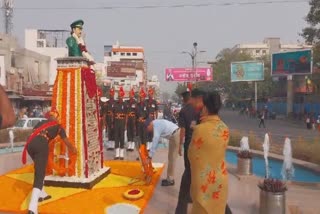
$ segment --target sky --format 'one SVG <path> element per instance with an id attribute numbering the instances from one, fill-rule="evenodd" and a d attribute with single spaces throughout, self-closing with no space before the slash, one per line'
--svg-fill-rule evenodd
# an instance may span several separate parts
<path id="1" fill-rule="evenodd" d="M 198 56 L 198 62 L 206 62 L 214 59 L 218 52 L 224 48 L 232 48 L 235 44 L 260 42 L 266 37 L 280 37 L 282 42 L 293 43 L 304 40 L 298 35 L 307 24 L 304 19 L 309 10 L 308 2 L 303 0 L 297 0 L 301 2 L 289 3 L 250 4 L 245 5 L 233 4 L 229 5 L 225 3 L 254 2 L 262 2 L 263 0 L 130 0 L 57 0 L 53 1 L 39 0 L 14 0 L 14 35 L 17 36 L 23 46 L 24 42 L 24 32 L 25 28 L 46 29 L 69 29 L 70 24 L 77 19 L 83 19 L 85 23 L 84 28 L 88 50 L 92 53 L 97 61 L 103 61 L 103 46 L 114 44 L 119 41 L 121 45 L 143 46 L 145 50 L 145 55 L 148 65 L 148 75 L 157 74 L 161 82 L 161 90 L 173 93 L 177 84 L 171 82 L 167 84 L 164 80 L 164 70 L 168 67 L 191 67 L 191 59 L 189 55 L 181 54 L 182 51 L 191 51 L 193 42 L 198 42 L 198 50 L 207 51 Z M 207 6 L 169 7 L 164 6 L 183 5 L 194 5 L 197 4 L 207 4 Z M 164 7 L 137 9 L 131 7 L 150 6 L 162 6 Z M 1 21 L 0 28 L 3 32 L 3 22 Z M 106 7 L 110 9 L 89 9 Z M 41 9 L 26 9 L 28 8 L 43 8 Z M 270 0 L 276 2 L 281 0 Z M 213 5 L 223 3 L 224 5 Z"/>

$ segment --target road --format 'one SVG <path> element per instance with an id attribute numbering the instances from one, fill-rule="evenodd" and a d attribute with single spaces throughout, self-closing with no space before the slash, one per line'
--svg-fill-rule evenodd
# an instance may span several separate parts
<path id="1" fill-rule="evenodd" d="M 228 125 L 231 130 L 239 130 L 243 135 L 247 134 L 248 136 L 250 131 L 254 132 L 256 136 L 262 139 L 267 131 L 272 136 L 275 141 L 279 142 L 283 142 L 285 137 L 291 138 L 293 142 L 300 138 L 308 140 L 320 139 L 320 132 L 316 130 L 307 130 L 306 125 L 301 122 L 286 120 L 287 119 L 265 120 L 266 128 L 258 128 L 259 120 L 256 118 L 250 118 L 245 115 L 239 115 L 238 111 L 222 110 L 220 113 L 222 120 Z"/>

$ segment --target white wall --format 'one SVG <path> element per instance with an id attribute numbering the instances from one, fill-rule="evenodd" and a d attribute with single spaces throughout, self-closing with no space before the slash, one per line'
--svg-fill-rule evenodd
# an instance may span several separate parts
<path id="1" fill-rule="evenodd" d="M 5 86 L 6 84 L 6 74 L 5 67 L 4 56 L 0 56 L 0 85 Z"/>

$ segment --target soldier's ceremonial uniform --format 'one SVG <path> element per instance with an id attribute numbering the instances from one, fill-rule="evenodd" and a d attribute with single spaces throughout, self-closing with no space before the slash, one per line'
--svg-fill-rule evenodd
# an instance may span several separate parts
<path id="1" fill-rule="evenodd" d="M 115 103 L 114 96 L 115 92 L 113 88 L 111 88 L 109 94 L 109 99 L 106 104 L 105 106 L 104 115 L 105 113 L 106 127 L 108 133 L 108 137 L 107 150 L 113 150 L 115 146 L 114 137 L 113 111 Z"/>
<path id="2" fill-rule="evenodd" d="M 126 128 L 127 116 L 127 106 L 125 102 L 123 100 L 124 94 L 125 96 L 122 86 L 119 91 L 118 97 L 119 101 L 115 102 L 113 110 L 114 128 L 115 148 L 115 158 L 113 159 L 118 159 L 123 160 L 124 158 L 124 133 Z"/>
<path id="3" fill-rule="evenodd" d="M 137 124 L 137 134 L 139 137 L 141 145 L 142 144 L 146 144 L 147 140 L 146 138 L 147 132 L 144 127 L 144 123 L 146 119 L 148 116 L 147 106 L 145 100 L 146 95 L 143 89 L 142 87 L 139 93 L 140 100 L 138 104 L 137 102 L 136 112 Z"/>
<path id="4" fill-rule="evenodd" d="M 127 102 L 127 112 L 128 116 L 127 125 L 127 132 L 128 146 L 127 150 L 129 151 L 133 151 L 135 147 L 134 137 L 136 136 L 136 107 L 137 103 L 135 99 L 134 98 L 135 93 L 134 92 L 132 88 L 129 94 L 130 98 Z"/>
<path id="5" fill-rule="evenodd" d="M 147 105 L 148 117 L 153 120 L 157 119 L 158 115 L 158 106 L 157 101 L 152 97 L 154 96 L 154 92 L 153 88 L 150 87 L 148 90 L 148 94 L 149 98 L 146 102 Z M 148 133 L 147 138 L 147 149 L 149 150 L 151 148 L 151 144 L 153 136 L 152 133 Z"/>

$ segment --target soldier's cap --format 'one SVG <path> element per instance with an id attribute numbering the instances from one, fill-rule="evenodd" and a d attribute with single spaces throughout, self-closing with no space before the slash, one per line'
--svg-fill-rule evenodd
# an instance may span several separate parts
<path id="1" fill-rule="evenodd" d="M 151 118 L 147 118 L 144 123 L 144 127 L 147 128 L 153 120 Z"/>
<path id="2" fill-rule="evenodd" d="M 188 90 L 183 92 L 180 94 L 183 98 L 184 97 L 190 96 L 190 92 Z"/>
<path id="3" fill-rule="evenodd" d="M 204 96 L 205 94 L 205 92 L 203 90 L 196 88 L 192 90 L 191 93 L 191 97 L 195 97 Z"/>
<path id="4" fill-rule="evenodd" d="M 84 21 L 82 20 L 76 20 L 78 21 L 74 21 L 70 26 L 72 28 L 78 28 L 82 29 L 84 24 Z"/>
<path id="5" fill-rule="evenodd" d="M 46 113 L 45 114 L 45 118 L 49 119 L 52 115 L 53 117 L 58 118 L 59 116 L 59 114 L 57 110 L 55 109 L 57 108 L 52 108 L 51 110 Z"/>

